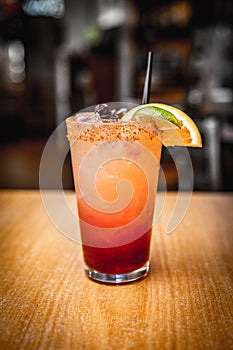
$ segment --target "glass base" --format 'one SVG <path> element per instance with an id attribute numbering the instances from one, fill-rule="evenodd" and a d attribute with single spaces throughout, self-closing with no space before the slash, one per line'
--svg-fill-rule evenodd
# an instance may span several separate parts
<path id="1" fill-rule="evenodd" d="M 86 276 L 87 276 L 91 279 L 102 283 L 113 284 L 122 284 L 132 282 L 143 278 L 147 276 L 149 271 L 149 262 L 147 262 L 144 266 L 139 269 L 135 270 L 131 272 L 120 274 L 107 274 L 96 271 L 91 269 L 86 265 L 84 265 L 84 269 Z"/>

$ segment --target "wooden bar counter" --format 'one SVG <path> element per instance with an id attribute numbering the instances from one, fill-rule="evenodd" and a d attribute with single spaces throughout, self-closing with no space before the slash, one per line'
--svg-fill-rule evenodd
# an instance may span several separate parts
<path id="1" fill-rule="evenodd" d="M 164 210 L 155 227 L 151 252 L 151 269 L 148 277 L 142 281 L 120 286 L 112 286 L 99 284 L 88 279 L 83 273 L 81 246 L 59 232 L 50 220 L 43 205 L 39 191 L 13 191 L 1 190 L 0 198 L 0 349 L 46 350 L 93 349 L 103 350 L 108 349 L 191 349 L 233 349 L 233 209 L 233 194 L 213 193 L 194 193 L 188 210 L 182 222 L 172 234 L 165 234 L 164 229 L 168 214 L 176 199 L 176 193 L 168 193 Z M 75 205 L 75 197 L 73 192 L 66 192 L 66 196 L 71 205 Z"/>

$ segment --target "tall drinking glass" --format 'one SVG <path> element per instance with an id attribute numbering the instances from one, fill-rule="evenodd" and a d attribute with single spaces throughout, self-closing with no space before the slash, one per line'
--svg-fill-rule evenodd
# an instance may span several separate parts
<path id="1" fill-rule="evenodd" d="M 66 120 L 71 152 L 72 166 L 77 202 L 85 273 L 89 278 L 101 282 L 117 284 L 134 281 L 146 276 L 149 270 L 149 259 L 155 199 L 160 165 L 161 143 L 155 135 L 132 122 L 124 122 L 121 118 L 125 111 L 120 104 L 108 107 L 105 105 L 97 106 L 95 111 L 82 111 L 73 115 Z M 124 104 L 127 109 L 133 105 Z"/>

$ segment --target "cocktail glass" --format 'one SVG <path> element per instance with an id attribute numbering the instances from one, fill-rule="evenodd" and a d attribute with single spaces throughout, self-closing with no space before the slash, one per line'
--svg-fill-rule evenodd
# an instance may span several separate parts
<path id="1" fill-rule="evenodd" d="M 102 105 L 82 111 L 73 115 L 66 120 L 71 153 L 72 165 L 78 211 L 85 273 L 90 278 L 100 282 L 116 284 L 131 282 L 145 277 L 149 271 L 150 247 L 152 233 L 155 199 L 156 195 L 162 145 L 155 135 L 133 122 L 122 122 L 121 116 L 125 109 L 133 108 L 133 104 L 117 104 Z"/>

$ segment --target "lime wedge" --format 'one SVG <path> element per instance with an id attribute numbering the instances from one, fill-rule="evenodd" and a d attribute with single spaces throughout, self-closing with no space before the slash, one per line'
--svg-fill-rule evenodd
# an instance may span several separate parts
<path id="1" fill-rule="evenodd" d="M 154 106 L 147 106 L 140 108 L 133 114 L 132 119 L 132 120 L 139 121 L 143 122 L 143 121 L 147 122 L 153 118 L 153 120 L 156 124 L 159 129 L 162 130 L 174 128 L 174 125 L 179 128 L 181 127 L 179 120 L 170 112 L 162 108 Z"/>

